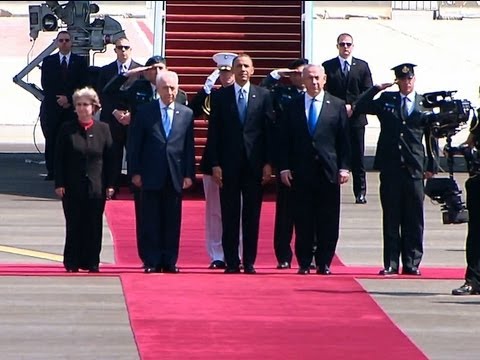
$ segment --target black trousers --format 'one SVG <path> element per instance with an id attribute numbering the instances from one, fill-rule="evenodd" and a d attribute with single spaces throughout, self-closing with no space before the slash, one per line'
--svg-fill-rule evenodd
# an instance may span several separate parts
<path id="1" fill-rule="evenodd" d="M 421 261 L 423 254 L 424 205 L 424 184 L 423 179 L 413 179 L 406 168 L 399 168 L 380 173 L 380 197 L 383 213 L 383 260 L 385 268 L 391 267 L 395 269 L 399 269 L 399 262 L 400 256 L 404 268 L 418 267 Z"/>
<path id="2" fill-rule="evenodd" d="M 283 184 L 280 177 L 280 174 L 276 174 L 276 205 L 274 229 L 274 249 L 278 263 L 285 262 L 291 263 L 293 255 L 291 247 L 291 243 L 294 225 L 293 216 L 293 210 L 292 193 L 291 189 Z"/>
<path id="3" fill-rule="evenodd" d="M 298 263 L 301 268 L 308 268 L 312 261 L 312 257 L 314 256 L 317 267 L 330 266 L 335 254 L 339 233 L 340 199 L 340 185 L 329 182 L 322 169 L 319 165 L 315 170 L 315 174 L 310 181 L 300 182 L 294 180 L 292 191 L 294 210 L 294 219 L 296 236 L 295 247 L 295 253 Z M 311 250 L 316 245 L 314 253 Z"/>
<path id="4" fill-rule="evenodd" d="M 350 127 L 350 134 L 351 156 L 351 169 L 353 180 L 353 191 L 356 198 L 361 194 L 366 195 L 366 174 L 364 162 L 364 153 L 365 147 L 364 143 L 365 133 L 365 127 L 363 126 L 361 127 Z"/>
<path id="5" fill-rule="evenodd" d="M 143 195 L 140 203 L 141 209 L 141 241 L 145 267 L 164 268 L 170 268 L 176 265 L 178 258 L 181 225 L 182 199 L 182 194 L 177 192 L 169 180 L 161 190 L 143 190 Z"/>
<path id="6" fill-rule="evenodd" d="M 238 176 L 224 174 L 223 185 L 220 191 L 220 196 L 222 220 L 222 245 L 226 263 L 229 268 L 236 268 L 240 265 L 240 261 L 238 253 L 239 243 L 240 215 L 242 220 L 243 262 L 245 266 L 253 266 L 256 260 L 258 243 L 259 227 L 263 189 L 261 183 L 261 178 L 252 175 L 251 171 L 245 159 L 244 165 Z"/>
<path id="7" fill-rule="evenodd" d="M 144 241 L 142 239 L 142 203 L 143 193 L 141 189 L 132 185 L 132 190 L 134 198 L 135 223 L 136 227 L 136 234 L 137 250 L 139 257 L 144 264 L 145 262 L 145 251 L 146 253 Z"/>
<path id="8" fill-rule="evenodd" d="M 468 231 L 466 241 L 466 252 L 467 268 L 465 278 L 468 281 L 476 280 L 479 285 L 480 283 L 480 175 L 475 175 L 477 176 L 471 177 L 467 180 L 465 185 L 466 193 L 466 202 L 469 213 Z"/>
<path id="9" fill-rule="evenodd" d="M 112 137 L 113 144 L 114 162 L 115 175 L 116 183 L 115 185 L 117 188 L 121 186 L 125 186 L 129 184 L 128 177 L 122 173 L 123 163 L 125 148 L 127 144 L 127 140 L 128 126 L 125 126 L 117 122 L 115 118 L 109 120 L 109 125 Z"/>
<path id="10" fill-rule="evenodd" d="M 88 269 L 98 266 L 100 262 L 100 254 L 102 246 L 103 222 L 103 216 L 105 205 L 105 199 L 90 199 L 86 193 L 84 197 L 71 197 L 67 194 L 62 200 L 62 202 L 66 223 L 66 234 L 64 250 L 64 258 L 63 262 L 66 269 L 80 268 L 81 269 Z"/>

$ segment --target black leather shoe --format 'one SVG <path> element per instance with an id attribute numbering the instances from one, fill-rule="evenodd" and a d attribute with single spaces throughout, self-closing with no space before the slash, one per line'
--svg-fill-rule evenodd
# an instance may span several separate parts
<path id="1" fill-rule="evenodd" d="M 97 266 L 93 266 L 89 268 L 88 271 L 90 273 L 99 273 L 100 271 L 99 272 L 99 267 Z"/>
<path id="2" fill-rule="evenodd" d="M 226 263 L 220 260 L 215 260 L 209 265 L 208 269 L 225 269 L 226 267 Z"/>
<path id="3" fill-rule="evenodd" d="M 475 295 L 479 294 L 479 292 L 473 289 L 472 285 L 468 282 L 466 282 L 460 287 L 452 290 L 452 295 Z"/>
<path id="4" fill-rule="evenodd" d="M 179 268 L 174 265 L 170 266 L 168 266 L 163 268 L 163 272 L 165 273 L 169 273 L 173 274 L 178 273 L 180 272 Z"/>
<path id="5" fill-rule="evenodd" d="M 290 269 L 291 267 L 291 266 L 289 262 L 280 262 L 278 263 L 276 268 L 279 269 Z"/>
<path id="6" fill-rule="evenodd" d="M 240 267 L 227 267 L 224 272 L 224 273 L 229 274 L 235 274 L 240 273 Z"/>
<path id="7" fill-rule="evenodd" d="M 402 275 L 407 275 L 420 276 L 421 274 L 420 270 L 416 267 L 411 267 L 413 268 L 403 268 L 402 271 Z"/>
<path id="8" fill-rule="evenodd" d="M 66 268 L 66 271 L 69 273 L 77 273 L 79 272 L 79 268 Z"/>
<path id="9" fill-rule="evenodd" d="M 398 269 L 395 269 L 391 267 L 387 267 L 389 268 L 385 268 L 379 271 L 379 275 L 394 275 L 398 274 Z"/>
<path id="10" fill-rule="evenodd" d="M 154 267 L 148 267 L 148 266 L 144 268 L 144 272 L 148 274 L 157 272 L 157 269 Z"/>
<path id="11" fill-rule="evenodd" d="M 247 274 L 256 274 L 256 271 L 253 265 L 244 265 L 244 273 Z"/>
<path id="12" fill-rule="evenodd" d="M 358 204 L 366 204 L 367 202 L 366 198 L 364 194 L 361 194 L 356 197 L 355 203 Z"/>
<path id="13" fill-rule="evenodd" d="M 298 269 L 297 274 L 304 275 L 306 275 L 310 273 L 310 269 L 308 268 L 302 268 L 302 267 Z"/>
<path id="14" fill-rule="evenodd" d="M 316 271 L 317 274 L 328 275 L 332 274 L 331 273 L 330 268 L 326 265 L 322 267 L 318 267 Z"/>

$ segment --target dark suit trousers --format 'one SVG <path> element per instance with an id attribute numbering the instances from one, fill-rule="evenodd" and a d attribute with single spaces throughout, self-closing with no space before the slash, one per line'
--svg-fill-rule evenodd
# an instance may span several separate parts
<path id="1" fill-rule="evenodd" d="M 292 193 L 291 189 L 284 185 L 281 180 L 280 174 L 276 173 L 276 206 L 274 232 L 274 248 L 276 257 L 278 262 L 286 262 L 291 263 L 292 259 L 291 241 L 293 232 L 293 224 Z"/>
<path id="2" fill-rule="evenodd" d="M 406 168 L 399 168 L 380 172 L 380 198 L 383 211 L 383 238 L 384 242 L 383 257 L 385 268 L 391 267 L 395 269 L 399 269 L 399 258 L 401 257 L 402 263 L 404 268 L 418 267 L 422 259 L 423 253 L 424 203 L 424 183 L 422 179 L 413 179 Z"/>
<path id="3" fill-rule="evenodd" d="M 351 160 L 351 166 L 353 181 L 353 190 L 356 197 L 362 194 L 365 195 L 366 193 L 366 175 L 364 161 L 364 149 L 365 127 L 350 127 Z"/>
<path id="4" fill-rule="evenodd" d="M 328 181 L 320 165 L 314 171 L 314 176 L 304 181 L 296 181 L 294 174 L 293 182 L 294 215 L 296 236 L 295 247 L 295 253 L 299 266 L 303 268 L 308 268 L 312 260 L 312 249 L 316 240 L 315 261 L 317 266 L 321 267 L 325 266 L 330 266 L 334 256 L 338 240 L 339 232 L 340 200 L 340 186 L 337 184 L 333 184 Z"/>
<path id="5" fill-rule="evenodd" d="M 182 195 L 175 190 L 170 180 L 168 181 L 161 190 L 143 190 L 143 196 L 141 202 L 141 239 L 144 255 L 145 266 L 158 268 L 171 267 L 176 265 L 178 259 L 182 208 L 181 204 L 182 200 Z"/>
<path id="6" fill-rule="evenodd" d="M 124 153 L 124 149 L 127 143 L 127 132 L 128 126 L 125 126 L 119 123 L 114 117 L 109 119 L 109 124 L 113 142 L 114 161 L 116 180 L 116 187 L 122 186 L 128 184 L 127 177 L 122 176 L 123 161 Z"/>
<path id="7" fill-rule="evenodd" d="M 465 183 L 467 207 L 469 212 L 468 230 L 466 242 L 466 252 L 467 268 L 465 278 L 467 280 L 475 279 L 480 283 L 480 177 L 478 176 L 470 178 Z"/>
<path id="8" fill-rule="evenodd" d="M 139 257 L 144 264 L 145 262 L 145 245 L 143 240 L 142 242 L 142 203 L 143 193 L 141 189 L 134 186 L 133 187 L 134 204 L 135 216 L 136 233 L 137 249 Z"/>
<path id="9" fill-rule="evenodd" d="M 244 159 L 244 165 L 238 176 L 229 176 L 224 173 L 223 185 L 220 191 L 220 196 L 222 219 L 222 245 L 227 266 L 231 268 L 239 267 L 240 261 L 238 254 L 239 242 L 240 216 L 240 209 L 242 209 L 243 259 L 243 265 L 254 265 L 256 259 L 257 251 L 259 229 L 259 225 L 263 191 L 261 183 L 261 179 L 253 176 L 250 169 Z"/>
<path id="10" fill-rule="evenodd" d="M 83 197 L 69 197 L 68 192 L 62 201 L 66 224 L 66 234 L 63 265 L 68 269 L 75 268 L 88 269 L 94 266 L 98 266 L 100 261 L 100 254 L 102 245 L 103 223 L 103 214 L 105 206 L 105 199 L 89 199 L 87 194 Z"/>

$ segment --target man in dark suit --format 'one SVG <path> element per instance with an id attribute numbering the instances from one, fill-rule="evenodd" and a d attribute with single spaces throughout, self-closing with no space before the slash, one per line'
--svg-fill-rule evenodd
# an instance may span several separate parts
<path id="1" fill-rule="evenodd" d="M 141 237 L 145 247 L 144 259 L 146 273 L 158 272 L 175 273 L 179 271 L 176 265 L 178 257 L 181 222 L 181 209 L 182 190 L 188 188 L 192 185 L 195 174 L 194 164 L 195 160 L 194 154 L 193 113 L 191 109 L 174 101 L 178 90 L 178 75 L 170 71 L 161 71 L 157 78 L 156 87 L 160 98 L 142 106 L 138 110 L 132 123 L 130 149 L 130 168 L 132 176 L 132 183 L 143 190 L 143 196 L 141 201 L 142 233 Z"/>
<path id="2" fill-rule="evenodd" d="M 167 70 L 166 61 L 164 57 L 156 55 L 149 58 L 144 66 L 133 68 L 129 70 L 125 73 L 116 75 L 107 83 L 103 89 L 103 93 L 107 95 L 118 93 L 122 93 L 122 97 L 126 99 L 128 110 L 121 115 L 120 120 L 121 123 L 131 126 L 132 122 L 136 115 L 137 109 L 142 105 L 150 102 L 158 97 L 156 86 L 156 77 L 161 72 Z M 142 240 L 141 207 L 142 192 L 140 188 L 133 186 L 136 228 L 137 246 L 139 257 L 145 265 L 145 246 Z M 179 89 L 174 101 L 180 104 L 187 105 L 188 102 L 186 93 Z M 127 172 L 129 177 L 131 176 L 130 161 L 130 136 L 127 136 Z"/>
<path id="3" fill-rule="evenodd" d="M 262 184 L 270 180 L 271 174 L 271 128 L 274 115 L 269 90 L 250 84 L 250 78 L 254 72 L 252 59 L 246 54 L 241 54 L 233 60 L 234 85 L 219 90 L 211 109 L 209 132 L 209 155 L 214 180 L 220 187 L 220 196 L 223 228 L 222 243 L 227 267 L 225 273 L 240 273 L 240 260 L 238 255 L 240 216 L 242 220 L 243 244 L 243 262 L 245 274 L 257 273 L 254 267 L 257 251 L 260 215 L 262 200 Z"/>
<path id="4" fill-rule="evenodd" d="M 360 114 L 352 111 L 352 105 L 358 98 L 363 93 L 373 86 L 372 76 L 367 62 L 352 56 L 354 45 L 352 35 L 345 33 L 341 33 L 337 38 L 337 48 L 340 55 L 323 63 L 327 77 L 325 88 L 329 93 L 345 101 L 349 123 L 351 151 L 351 166 L 353 181 L 353 188 L 356 204 L 364 204 L 367 202 L 366 197 L 366 175 L 364 161 L 364 149 L 365 127 L 367 124 L 367 119 L 365 114 Z"/>
<path id="5" fill-rule="evenodd" d="M 384 268 L 380 271 L 381 275 L 398 274 L 400 257 L 403 265 L 402 273 L 409 275 L 421 275 L 419 268 L 423 253 L 424 205 L 424 178 L 431 178 L 438 169 L 433 154 L 438 155 L 438 145 L 436 139 L 431 135 L 425 114 L 427 110 L 423 106 L 424 97 L 414 91 L 415 79 L 414 64 L 404 63 L 393 68 L 396 78 L 395 83 L 388 83 L 374 86 L 358 99 L 354 106 L 356 112 L 377 115 L 381 126 L 373 168 L 380 171 L 380 196 L 383 212 L 383 256 Z M 378 99 L 372 100 L 380 92 L 396 83 L 400 91 L 382 93 Z M 423 143 L 424 136 L 427 144 L 427 160 Z"/>
<path id="6" fill-rule="evenodd" d="M 102 108 L 100 115 L 100 120 L 109 124 L 113 141 L 113 146 L 115 157 L 115 167 L 117 183 L 116 186 L 117 193 L 120 186 L 129 184 L 126 177 L 122 173 L 124 150 L 127 140 L 128 116 L 126 118 L 128 107 L 128 100 L 123 92 L 119 91 L 111 91 L 107 92 L 103 91 L 106 85 L 113 78 L 120 74 L 126 73 L 129 69 L 133 69 L 142 65 L 132 60 L 132 50 L 128 38 L 119 38 L 114 45 L 114 50 L 117 57 L 115 61 L 102 67 L 100 71 L 97 88 L 99 92 Z"/>
<path id="7" fill-rule="evenodd" d="M 72 101 L 72 96 L 75 90 L 86 86 L 88 81 L 88 64 L 84 58 L 71 52 L 72 46 L 71 35 L 66 31 L 60 31 L 57 36 L 56 41 L 59 52 L 48 56 L 43 59 L 41 71 L 41 83 L 44 93 L 44 98 L 41 105 L 40 116 L 41 127 L 45 138 L 45 157 L 47 172 L 46 180 L 54 180 L 54 158 L 56 141 L 58 132 L 62 124 L 76 118 Z"/>
<path id="8" fill-rule="evenodd" d="M 276 69 L 270 72 L 262 81 L 260 85 L 269 89 L 272 97 L 276 120 L 274 128 L 274 139 L 279 139 L 278 132 L 278 125 L 285 108 L 291 100 L 304 93 L 305 88 L 303 82 L 302 73 L 304 66 L 308 64 L 308 60 L 301 58 L 292 61 L 286 69 Z M 277 269 L 290 269 L 293 255 L 290 245 L 293 233 L 293 224 L 292 193 L 288 187 L 282 183 L 278 169 L 278 162 L 274 157 L 274 169 L 276 173 L 276 201 L 274 233 L 274 248 L 277 261 Z M 280 82 L 282 77 L 289 79 L 290 84 L 286 85 Z M 274 145 L 275 149 L 283 145 L 278 143 Z M 273 155 L 278 155 L 275 151 Z"/>
<path id="9" fill-rule="evenodd" d="M 225 269 L 226 267 L 224 254 L 222 244 L 222 224 L 219 188 L 217 183 L 212 179 L 212 167 L 208 155 L 209 140 L 207 137 L 207 142 L 205 146 L 200 164 L 200 170 L 203 174 L 202 178 L 205 200 L 205 234 L 206 246 L 210 261 L 209 269 Z M 215 102 L 215 98 L 218 90 L 214 85 L 218 78 L 222 87 L 232 86 L 235 80 L 232 70 L 232 63 L 234 58 L 238 56 L 236 53 L 216 53 L 213 58 L 217 65 L 216 69 L 208 76 L 203 87 L 197 93 L 190 104 L 196 118 L 202 116 L 207 120 L 210 114 L 211 104 Z M 238 255 L 241 256 L 240 250 Z"/>
<path id="10" fill-rule="evenodd" d="M 316 65 L 306 65 L 303 70 L 303 79 L 307 93 L 292 100 L 284 113 L 281 125 L 282 142 L 283 146 L 279 148 L 279 168 L 282 182 L 292 189 L 294 202 L 294 221 L 296 234 L 295 253 L 299 266 L 298 274 L 309 274 L 312 260 L 312 248 L 316 240 L 316 247 L 314 255 L 318 274 L 330 275 L 330 266 L 334 256 L 339 233 L 340 199 L 340 186 L 349 180 L 349 161 L 350 151 L 348 137 L 348 121 L 344 102 L 323 90 L 326 79 L 323 67 Z"/>

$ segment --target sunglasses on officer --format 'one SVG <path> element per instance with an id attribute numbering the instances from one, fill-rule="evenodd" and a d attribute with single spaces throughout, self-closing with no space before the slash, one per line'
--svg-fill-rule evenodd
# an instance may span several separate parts
<path id="1" fill-rule="evenodd" d="M 130 46 L 128 45 L 118 45 L 117 44 L 116 49 L 121 50 L 129 50 L 130 48 Z"/>
<path id="2" fill-rule="evenodd" d="M 350 42 L 340 42 L 337 44 L 341 47 L 351 47 L 352 45 L 352 43 Z"/>

